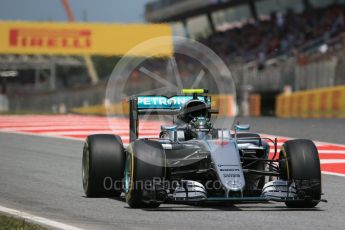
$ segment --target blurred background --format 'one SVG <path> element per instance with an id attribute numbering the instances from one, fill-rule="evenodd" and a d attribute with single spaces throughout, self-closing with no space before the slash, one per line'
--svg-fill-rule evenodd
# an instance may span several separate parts
<path id="1" fill-rule="evenodd" d="M 345 118 L 345 0 L 158 0 L 154 1 L 144 0 L 119 1 L 35 0 L 0 0 L 0 112 L 5 113 L 63 113 L 104 114 L 105 87 L 115 65 L 132 47 L 148 39 L 163 36 L 181 36 L 195 39 L 213 50 L 226 64 L 232 72 L 237 91 L 237 113 L 242 116 L 265 116 L 319 118 Z M 152 60 L 147 62 L 147 66 L 164 76 L 167 66 L 162 64 L 164 60 L 173 54 L 174 46 L 172 41 L 171 49 L 151 51 Z M 198 73 L 195 70 L 199 64 L 181 56 L 177 60 L 181 78 L 194 79 Z M 142 72 L 135 71 L 130 74 L 136 90 L 144 88 L 153 83 L 147 81 Z M 137 57 L 143 54 L 132 54 Z"/>

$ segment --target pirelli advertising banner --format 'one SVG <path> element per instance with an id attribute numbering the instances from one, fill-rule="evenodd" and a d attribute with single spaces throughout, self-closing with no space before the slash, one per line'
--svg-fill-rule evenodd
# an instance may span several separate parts
<path id="1" fill-rule="evenodd" d="M 86 23 L 61 23 L 39 22 L 16 22 L 0 21 L 0 54 L 35 54 L 78 55 L 123 55 L 137 45 L 152 38 L 164 36 L 172 36 L 172 31 L 170 25 L 160 24 L 108 24 Z M 133 55 L 140 56 L 170 56 L 173 51 L 173 43 L 166 45 L 157 49 L 147 50 L 143 53 L 134 52 Z"/>

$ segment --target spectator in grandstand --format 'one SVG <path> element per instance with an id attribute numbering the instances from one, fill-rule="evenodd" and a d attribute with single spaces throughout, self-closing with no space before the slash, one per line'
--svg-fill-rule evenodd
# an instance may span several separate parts
<path id="1" fill-rule="evenodd" d="M 231 60 L 240 57 L 242 61 L 247 61 L 255 59 L 259 61 L 263 65 L 262 61 L 268 57 L 283 54 L 292 53 L 292 49 L 298 49 L 311 43 L 318 40 L 326 41 L 331 38 L 338 36 L 345 31 L 345 27 L 344 6 L 336 4 L 325 9 L 314 9 L 310 8 L 301 14 L 297 14 L 291 9 L 287 10 L 286 14 L 272 12 L 268 21 L 261 21 L 258 23 L 247 23 L 239 28 L 233 28 L 227 31 L 215 33 L 202 41 L 211 48 L 215 50 L 218 54 L 226 60 Z"/>

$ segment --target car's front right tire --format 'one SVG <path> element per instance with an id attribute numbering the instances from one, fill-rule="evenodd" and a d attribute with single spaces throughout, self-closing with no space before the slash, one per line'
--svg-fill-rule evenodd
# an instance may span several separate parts
<path id="1" fill-rule="evenodd" d="M 125 166 L 124 187 L 125 192 L 126 196 L 126 201 L 131 208 L 138 208 L 157 207 L 161 204 L 153 199 L 151 203 L 145 202 L 145 198 L 143 194 L 145 191 L 145 187 L 149 184 L 153 185 L 154 180 L 163 179 L 165 175 L 166 165 L 166 158 L 164 150 L 162 146 L 159 142 L 151 140 L 137 140 L 129 145 L 128 150 L 128 154 Z"/>

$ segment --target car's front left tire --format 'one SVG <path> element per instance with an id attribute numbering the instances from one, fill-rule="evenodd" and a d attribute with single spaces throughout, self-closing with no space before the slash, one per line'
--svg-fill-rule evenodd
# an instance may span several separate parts
<path id="1" fill-rule="evenodd" d="M 125 159 L 125 154 L 122 141 L 119 136 L 108 134 L 97 134 L 88 136 L 84 145 L 83 151 L 82 168 L 82 174 L 83 188 L 86 196 L 89 197 L 120 196 L 122 189 L 122 182 Z"/>

